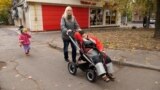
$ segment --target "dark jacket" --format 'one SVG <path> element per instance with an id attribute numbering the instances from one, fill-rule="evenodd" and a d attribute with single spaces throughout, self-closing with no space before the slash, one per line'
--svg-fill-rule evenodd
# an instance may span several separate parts
<path id="1" fill-rule="evenodd" d="M 71 29 L 73 32 L 71 34 L 72 38 L 74 34 L 75 31 L 77 31 L 75 30 L 79 28 L 79 25 L 74 17 L 73 16 L 74 20 L 73 21 L 69 21 L 67 20 L 63 17 L 62 16 L 61 21 L 60 26 L 61 24 L 62 38 L 64 40 L 69 40 L 68 34 L 67 36 L 66 34 L 67 30 Z"/>

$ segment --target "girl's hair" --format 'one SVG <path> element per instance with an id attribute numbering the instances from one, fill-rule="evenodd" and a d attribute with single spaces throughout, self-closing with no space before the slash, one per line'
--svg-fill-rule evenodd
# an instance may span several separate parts
<path id="1" fill-rule="evenodd" d="M 63 13 L 62 17 L 67 20 L 67 12 L 68 10 L 72 10 L 72 7 L 71 6 L 67 6 L 65 9 L 64 13 Z M 72 17 L 71 21 L 75 21 L 74 20 L 73 10 L 71 13 Z"/>
<path id="2" fill-rule="evenodd" d="M 22 34 L 23 32 L 22 31 L 24 27 L 22 25 L 21 26 L 20 25 L 18 29 Z"/>
<path id="3" fill-rule="evenodd" d="M 22 35 L 23 33 L 28 31 L 28 28 L 23 28 L 21 31 Z"/>
<path id="4" fill-rule="evenodd" d="M 22 25 L 18 27 L 20 28 L 17 30 L 20 30 L 24 28 Z"/>

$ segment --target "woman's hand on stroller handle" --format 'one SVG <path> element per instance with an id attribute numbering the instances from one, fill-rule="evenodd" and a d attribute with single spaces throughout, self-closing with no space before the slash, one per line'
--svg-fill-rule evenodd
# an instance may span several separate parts
<path id="1" fill-rule="evenodd" d="M 79 28 L 75 31 L 83 31 L 81 30 L 83 29 Z"/>
<path id="2" fill-rule="evenodd" d="M 101 52 L 106 53 L 103 49 Z"/>
<path id="3" fill-rule="evenodd" d="M 78 50 L 82 53 L 84 53 L 83 49 Z"/>

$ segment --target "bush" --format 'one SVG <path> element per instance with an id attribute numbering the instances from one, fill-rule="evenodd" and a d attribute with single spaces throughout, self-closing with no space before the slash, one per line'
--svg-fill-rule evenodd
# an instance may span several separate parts
<path id="1" fill-rule="evenodd" d="M 9 14 L 8 10 L 4 10 L 0 11 L 0 22 L 3 22 L 3 24 L 8 24 L 9 23 L 8 20 Z"/>

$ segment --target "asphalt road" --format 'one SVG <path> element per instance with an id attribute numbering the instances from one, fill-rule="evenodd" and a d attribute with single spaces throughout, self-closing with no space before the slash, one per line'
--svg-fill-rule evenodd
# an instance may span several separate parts
<path id="1" fill-rule="evenodd" d="M 31 51 L 30 56 L 25 56 L 22 49 L 18 45 L 18 38 L 17 34 L 15 30 L 4 28 L 0 28 L 0 61 L 2 61 L 6 62 L 6 66 L 2 67 L 0 71 L 0 84 L 1 90 L 90 90 L 143 90 L 160 90 L 160 72 L 150 70 L 135 68 L 116 65 L 114 65 L 115 71 L 114 75 L 116 76 L 116 80 L 113 82 L 109 82 L 107 83 L 99 79 L 94 83 L 91 83 L 87 81 L 85 77 L 85 73 L 80 70 L 79 69 L 76 76 L 74 76 L 70 75 L 67 69 L 67 63 L 64 61 L 62 52 L 53 49 L 48 46 L 47 42 L 51 40 L 55 35 L 56 37 L 56 32 L 44 32 L 32 33 L 33 38 L 32 39 Z"/>

